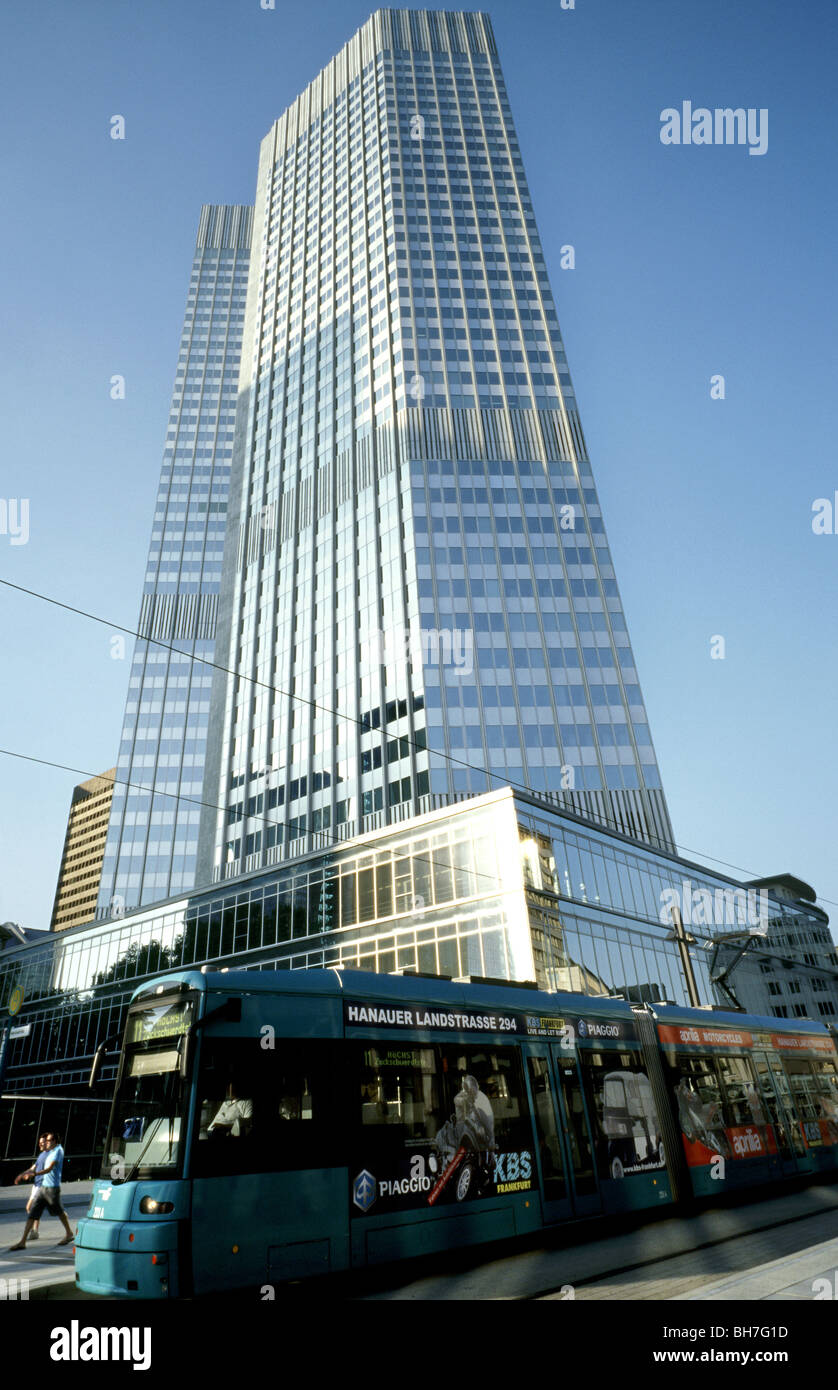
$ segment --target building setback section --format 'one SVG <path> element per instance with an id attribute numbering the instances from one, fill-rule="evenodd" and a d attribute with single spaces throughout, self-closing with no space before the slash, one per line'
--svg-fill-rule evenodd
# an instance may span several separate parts
<path id="1" fill-rule="evenodd" d="M 214 653 L 253 211 L 247 206 L 206 205 L 201 212 L 193 260 L 142 597 L 137 640 L 132 661 L 98 907 L 101 918 L 193 887 L 212 673 L 200 660 L 212 661 Z"/>

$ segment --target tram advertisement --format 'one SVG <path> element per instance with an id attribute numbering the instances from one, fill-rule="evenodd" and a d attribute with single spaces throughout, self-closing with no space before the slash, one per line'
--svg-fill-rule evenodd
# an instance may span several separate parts
<path id="1" fill-rule="evenodd" d="M 685 1154 L 689 1167 L 706 1166 L 720 1156 L 727 1160 L 738 1160 L 750 1158 L 764 1158 L 778 1153 L 773 1128 L 762 1120 L 749 1125 L 726 1126 L 721 1122 L 719 1103 L 712 1100 L 703 1101 L 695 1090 L 683 1081 L 678 1084 L 675 1092 Z"/>
<path id="2" fill-rule="evenodd" d="M 526 1148 L 507 1149 L 498 1139 L 492 1103 L 475 1077 L 467 1072 L 460 1077 L 460 1089 L 453 1095 L 453 1112 L 438 1128 L 431 1124 L 432 1137 L 425 1140 L 407 1140 L 402 1153 L 389 1144 L 383 1147 L 371 1144 L 368 1162 L 357 1170 L 351 1180 L 351 1213 L 356 1216 L 374 1212 L 429 1208 L 529 1190 L 534 1186 L 534 1164 L 532 1152 Z M 372 1147 L 379 1148 L 377 1159 L 372 1159 Z"/>
<path id="3" fill-rule="evenodd" d="M 597 1133 L 597 1165 L 600 1177 L 619 1179 L 639 1173 L 662 1169 L 665 1165 L 665 1154 L 661 1127 L 650 1080 L 644 1071 L 628 1069 L 620 1065 L 622 1058 L 614 1057 L 613 1069 L 597 1077 L 594 1086 L 594 1109 Z"/>
<path id="4" fill-rule="evenodd" d="M 779 1052 L 787 1056 L 818 1056 L 833 1052 L 831 1039 L 810 1035 L 770 1035 L 735 1029 L 661 1025 L 658 1030 L 661 1043 L 669 1050 L 669 1061 L 677 1077 L 673 1092 L 688 1166 L 704 1167 L 720 1157 L 732 1161 L 771 1158 L 779 1153 L 775 1125 L 784 1123 L 772 1094 L 765 1095 L 757 1088 L 750 1058 L 755 1049 L 767 1049 L 761 1056 Z M 807 1060 L 797 1064 L 795 1099 L 805 1117 L 799 1124 L 808 1148 L 838 1141 L 838 1105 L 833 1092 L 822 1092 Z M 790 1108 L 785 1123 L 797 1123 Z"/>

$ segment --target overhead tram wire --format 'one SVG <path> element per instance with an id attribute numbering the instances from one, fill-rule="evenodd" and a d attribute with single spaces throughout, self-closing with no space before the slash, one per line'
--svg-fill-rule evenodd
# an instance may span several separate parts
<path id="1" fill-rule="evenodd" d="M 223 812 L 229 808 L 196 798 L 115 777 L 114 784 L 157 797 L 166 797 L 173 800 Z M 0 755 L 71 773 L 87 779 L 102 775 L 5 748 L 0 748 Z M 476 869 L 464 869 L 460 866 L 437 858 L 427 858 L 417 855 L 411 855 L 413 862 L 426 863 L 432 868 L 437 867 L 467 873 L 474 878 L 487 878 L 499 891 L 504 887 L 501 877 Z M 276 820 L 261 814 L 254 814 L 250 819 L 265 825 L 287 828 L 289 821 Z M 328 836 L 327 850 L 333 848 L 345 848 L 351 840 L 335 838 L 325 830 L 310 833 Z M 298 860 L 296 856 L 286 861 L 279 861 L 274 865 L 268 865 L 256 872 L 268 872 L 272 869 L 294 865 Z M 221 887 L 226 880 L 220 880 L 218 884 L 204 885 L 210 888 Z M 197 885 L 187 893 L 202 891 Z M 395 831 L 398 827 L 394 826 L 386 827 Z"/>
<path id="2" fill-rule="evenodd" d="M 116 631 L 129 635 L 140 641 L 151 643 L 190 661 L 198 662 L 242 682 L 248 683 L 303 705 L 317 712 L 328 714 L 360 729 L 362 733 L 373 732 L 363 720 L 287 691 L 257 677 L 244 675 L 215 661 L 184 650 L 179 646 L 143 634 L 137 630 L 112 622 L 97 615 L 0 577 L 0 584 Z M 400 742 L 404 739 L 412 750 L 477 773 L 495 783 L 516 788 L 539 799 L 544 797 L 523 782 L 492 772 L 488 769 L 427 745 L 421 745 L 405 734 L 399 737 Z M 600 825 L 623 833 L 616 821 L 604 815 L 592 813 L 586 816 L 565 807 L 567 812 L 595 826 Z M 222 811 L 229 808 L 219 807 Z"/>
<path id="3" fill-rule="evenodd" d="M 114 778 L 114 784 L 133 790 L 223 812 L 225 807 L 210 802 L 176 793 L 164 791 L 124 779 Z M 467 874 L 474 879 L 483 878 L 489 880 L 495 889 L 501 891 L 503 886 L 501 878 L 475 868 L 466 868 L 444 860 L 414 854 L 410 856 L 413 862 L 427 864 L 431 869 L 440 868 Z M 67 772 L 85 778 L 91 778 L 100 774 L 0 747 L 0 755 Z M 197 885 L 183 893 L 173 896 L 189 896 L 199 892 L 211 891 L 222 892 L 236 875 L 227 880 L 223 879 L 213 884 Z M 294 866 L 298 862 L 296 858 L 278 862 L 253 872 L 260 874 Z M 336 839 L 326 831 L 314 832 L 325 837 L 329 834 L 329 842 L 325 849 L 346 848 L 351 841 L 347 839 Z M 256 814 L 250 818 L 264 825 L 286 828 L 288 821 L 278 821 L 264 815 Z M 117 918 L 108 916 L 90 924 L 103 926 Z M 143 910 L 143 905 L 139 904 L 125 910 L 130 913 Z M 144 906 L 151 909 L 155 904 L 151 903 Z M 831 902 L 825 898 L 821 898 L 822 902 Z M 654 919 L 641 918 L 640 920 L 649 921 Z M 316 848 L 310 853 L 318 853 Z M 838 906 L 837 902 L 829 905 Z"/>
<path id="4" fill-rule="evenodd" d="M 362 720 L 287 691 L 257 677 L 245 675 L 212 660 L 184 650 L 178 646 L 146 635 L 137 630 L 115 622 L 4 578 L 0 576 L 1 585 L 141 641 L 153 644 L 188 660 L 200 663 L 240 681 L 256 686 L 360 728 L 362 732 L 373 732 Z M 421 746 L 408 736 L 399 736 L 400 742 L 404 737 L 413 750 L 478 773 L 493 781 L 518 789 L 542 801 L 543 795 L 526 784 L 507 777 L 502 778 L 487 769 L 426 745 Z M 756 878 L 764 877 L 744 867 L 673 841 L 677 850 Z M 626 834 L 614 819 L 600 814 L 584 815 L 559 806 L 559 814 L 563 810 L 596 828 L 600 824 L 621 834 Z M 838 908 L 838 902 L 819 894 L 817 900 Z M 230 808 L 195 801 L 201 805 L 224 812 Z M 156 792 L 144 786 L 142 790 L 177 798 L 177 794 Z M 43 760 L 46 764 L 60 769 L 62 765 Z M 266 823 L 285 826 L 289 823 L 270 821 Z M 25 758 L 29 755 L 11 753 L 8 755 Z M 124 783 L 137 789 L 138 784 Z M 258 815 L 250 819 L 264 820 Z M 342 845 L 346 841 L 334 841 Z"/>

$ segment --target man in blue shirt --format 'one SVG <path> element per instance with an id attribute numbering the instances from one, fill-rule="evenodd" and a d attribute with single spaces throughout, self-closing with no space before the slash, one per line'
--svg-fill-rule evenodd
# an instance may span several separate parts
<path id="1" fill-rule="evenodd" d="M 28 1216 L 43 1182 L 43 1171 L 46 1161 L 46 1133 L 39 1135 L 38 1146 L 39 1151 L 33 1165 L 14 1179 L 14 1184 L 17 1185 L 25 1181 L 32 1181 L 32 1189 L 26 1205 L 26 1211 Z M 39 1221 L 35 1220 L 29 1237 L 30 1241 L 39 1239 Z"/>
<path id="2" fill-rule="evenodd" d="M 72 1242 L 74 1235 L 65 1211 L 61 1203 L 60 1187 L 64 1156 L 64 1151 L 60 1143 L 60 1136 L 55 1132 L 48 1132 L 45 1137 L 46 1146 L 42 1182 L 38 1194 L 30 1207 L 22 1238 L 19 1243 L 8 1248 L 12 1250 L 24 1250 L 32 1228 L 45 1209 L 61 1221 L 66 1234 L 58 1245 L 64 1245 Z"/>

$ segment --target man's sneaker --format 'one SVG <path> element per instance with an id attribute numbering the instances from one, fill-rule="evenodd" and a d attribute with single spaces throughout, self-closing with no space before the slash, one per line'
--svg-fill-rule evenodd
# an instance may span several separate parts
<path id="1" fill-rule="evenodd" d="M 28 1237 L 28 1241 L 34 1241 L 39 1239 L 39 1233 L 36 1231 L 32 1231 Z"/>

